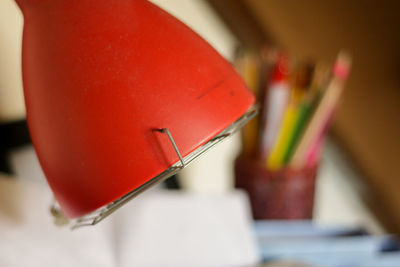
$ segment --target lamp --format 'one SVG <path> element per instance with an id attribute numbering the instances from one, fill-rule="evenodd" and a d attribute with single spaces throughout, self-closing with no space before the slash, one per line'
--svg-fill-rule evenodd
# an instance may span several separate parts
<path id="1" fill-rule="evenodd" d="M 255 109 L 251 107 L 255 98 L 246 88 L 242 80 L 224 59 L 200 37 L 183 24 L 164 11 L 145 0 L 16 0 L 24 15 L 23 47 L 22 51 L 24 91 L 29 129 L 39 160 L 48 182 L 64 214 L 71 219 L 76 219 L 76 225 L 96 224 L 121 205 L 155 183 L 177 172 L 210 147 L 235 131 L 255 114 Z"/>

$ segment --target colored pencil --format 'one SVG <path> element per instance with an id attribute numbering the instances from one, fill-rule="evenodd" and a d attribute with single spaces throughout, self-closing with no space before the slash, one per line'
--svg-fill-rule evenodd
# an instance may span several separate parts
<path id="1" fill-rule="evenodd" d="M 311 84 L 311 87 L 307 94 L 303 100 L 299 108 L 299 114 L 294 128 L 292 137 L 289 142 L 288 146 L 283 159 L 284 164 L 290 163 L 289 162 L 296 146 L 303 133 L 305 128 L 307 125 L 312 114 L 316 107 L 324 88 L 329 72 L 325 66 L 320 64 L 316 66 L 313 80 Z"/>
<path id="2" fill-rule="evenodd" d="M 244 56 L 241 63 L 242 63 L 241 69 L 240 71 L 245 82 L 249 89 L 258 97 L 259 91 L 259 82 L 258 84 L 259 76 L 259 62 L 257 57 L 253 54 L 248 52 Z M 242 148 L 243 154 L 247 157 L 251 157 L 255 156 L 258 146 L 259 122 L 256 117 L 245 125 L 242 130 Z"/>
<path id="3" fill-rule="evenodd" d="M 263 157 L 268 154 L 272 147 L 277 137 L 279 130 L 285 111 L 289 99 L 290 93 L 288 81 L 287 81 L 289 69 L 287 56 L 280 54 L 278 59 L 273 71 L 270 85 L 267 92 L 268 96 L 264 99 L 266 100 L 264 104 L 266 113 L 266 117 L 264 126 L 262 130 L 263 133 L 261 141 L 261 153 Z"/>
<path id="4" fill-rule="evenodd" d="M 338 102 L 340 96 L 343 90 L 344 83 L 348 75 L 351 63 L 350 57 L 344 53 L 340 53 L 333 70 L 333 76 L 329 85 L 310 121 L 305 132 L 296 148 L 290 163 L 290 167 L 297 169 L 306 166 L 307 154 L 312 146 L 313 148 L 313 143 L 318 142 L 326 127 Z"/>
<path id="5" fill-rule="evenodd" d="M 272 170 L 276 170 L 281 168 L 284 164 L 284 158 L 286 153 L 289 148 L 290 143 L 294 136 L 296 127 L 298 123 L 300 114 L 300 104 L 304 97 L 305 93 L 310 86 L 310 83 L 313 72 L 313 64 L 300 64 L 295 73 L 294 85 L 291 94 L 291 99 L 286 110 L 281 127 L 280 128 L 277 139 L 275 143 L 267 160 L 267 167 Z"/>

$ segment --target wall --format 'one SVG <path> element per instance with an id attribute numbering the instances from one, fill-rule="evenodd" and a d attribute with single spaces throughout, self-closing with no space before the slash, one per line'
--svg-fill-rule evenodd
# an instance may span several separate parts
<path id="1" fill-rule="evenodd" d="M 25 117 L 25 110 L 23 98 L 23 94 L 21 72 L 21 56 L 22 30 L 23 18 L 17 6 L 13 0 L 1 0 L 0 3 L 0 122 L 10 121 L 20 119 Z"/>

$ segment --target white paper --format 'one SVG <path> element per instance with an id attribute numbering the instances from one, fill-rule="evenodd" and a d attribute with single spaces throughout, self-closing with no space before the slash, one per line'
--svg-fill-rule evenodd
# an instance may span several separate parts
<path id="1" fill-rule="evenodd" d="M 52 195 L 47 185 L 14 178 L 6 178 L 0 175 L 0 266 L 9 267 L 19 266 L 40 267 L 46 266 L 69 267 L 92 266 L 111 267 L 116 266 L 113 237 L 110 231 L 112 220 L 94 227 L 72 231 L 68 228 L 61 228 L 54 226 L 49 210 L 52 199 Z"/>
<path id="2" fill-rule="evenodd" d="M 46 179 L 44 174 L 39 163 L 36 153 L 32 145 L 26 145 L 28 146 L 21 147 L 17 149 L 10 151 L 9 155 L 9 159 L 11 167 L 13 171 L 18 178 L 22 180 L 28 180 L 32 182 L 42 183 L 46 183 Z"/>
<path id="3" fill-rule="evenodd" d="M 117 215 L 119 233 L 117 242 L 119 245 L 117 258 L 119 259 L 121 267 L 136 266 L 245 266 L 259 262 L 259 258 L 255 241 L 252 234 L 247 199 L 244 193 L 238 191 L 229 194 L 219 195 L 212 195 L 181 193 L 161 192 L 143 195 L 123 208 Z"/>
<path id="4" fill-rule="evenodd" d="M 48 208 L 52 200 L 52 195 L 47 184 L 34 181 L 0 177 L 0 266 L 67 266 L 102 266 L 106 267 L 147 266 L 241 266 L 256 263 L 259 259 L 255 241 L 252 234 L 247 199 L 244 193 L 238 192 L 220 195 L 195 194 L 154 190 L 140 196 L 94 227 L 87 227 L 72 231 L 67 228 L 54 227 Z"/>

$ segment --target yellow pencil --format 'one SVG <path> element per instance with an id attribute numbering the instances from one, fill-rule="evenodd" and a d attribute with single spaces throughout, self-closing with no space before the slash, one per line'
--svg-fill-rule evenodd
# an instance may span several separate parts
<path id="1" fill-rule="evenodd" d="M 291 92 L 291 99 L 283 117 L 283 121 L 279 130 L 278 136 L 276 141 L 270 154 L 267 160 L 267 167 L 272 170 L 276 170 L 282 167 L 285 163 L 285 156 L 289 148 L 292 139 L 294 138 L 296 126 L 298 124 L 300 115 L 300 105 L 304 98 L 306 94 L 306 90 L 309 88 L 314 67 L 313 64 L 307 64 L 300 64 L 297 69 L 294 76 L 294 87 Z"/>
<path id="2" fill-rule="evenodd" d="M 334 111 L 343 90 L 344 83 L 347 77 L 351 64 L 351 60 L 350 56 L 342 52 L 339 55 L 334 67 L 333 76 L 311 119 L 300 141 L 295 150 L 290 162 L 290 166 L 296 170 L 305 166 L 307 162 L 307 155 L 312 148 L 313 150 L 313 144 L 319 140 L 323 134 L 332 117 Z"/>
<path id="3" fill-rule="evenodd" d="M 259 62 L 257 57 L 253 54 L 247 53 L 243 59 L 242 64 L 242 68 L 241 72 L 244 80 L 249 89 L 252 90 L 255 95 L 258 96 L 259 86 Z M 242 151 L 245 157 L 250 157 L 256 153 L 258 145 L 259 122 L 257 118 L 254 118 L 243 127 L 242 132 Z"/>
<path id="4" fill-rule="evenodd" d="M 299 109 L 297 103 L 291 101 L 288 106 L 285 113 L 284 118 L 279 131 L 278 137 L 269 156 L 267 160 L 267 165 L 268 169 L 273 170 L 278 170 L 283 166 L 285 153 L 289 144 L 288 140 L 290 139 L 294 130 L 295 123 L 298 119 L 299 113 Z"/>

